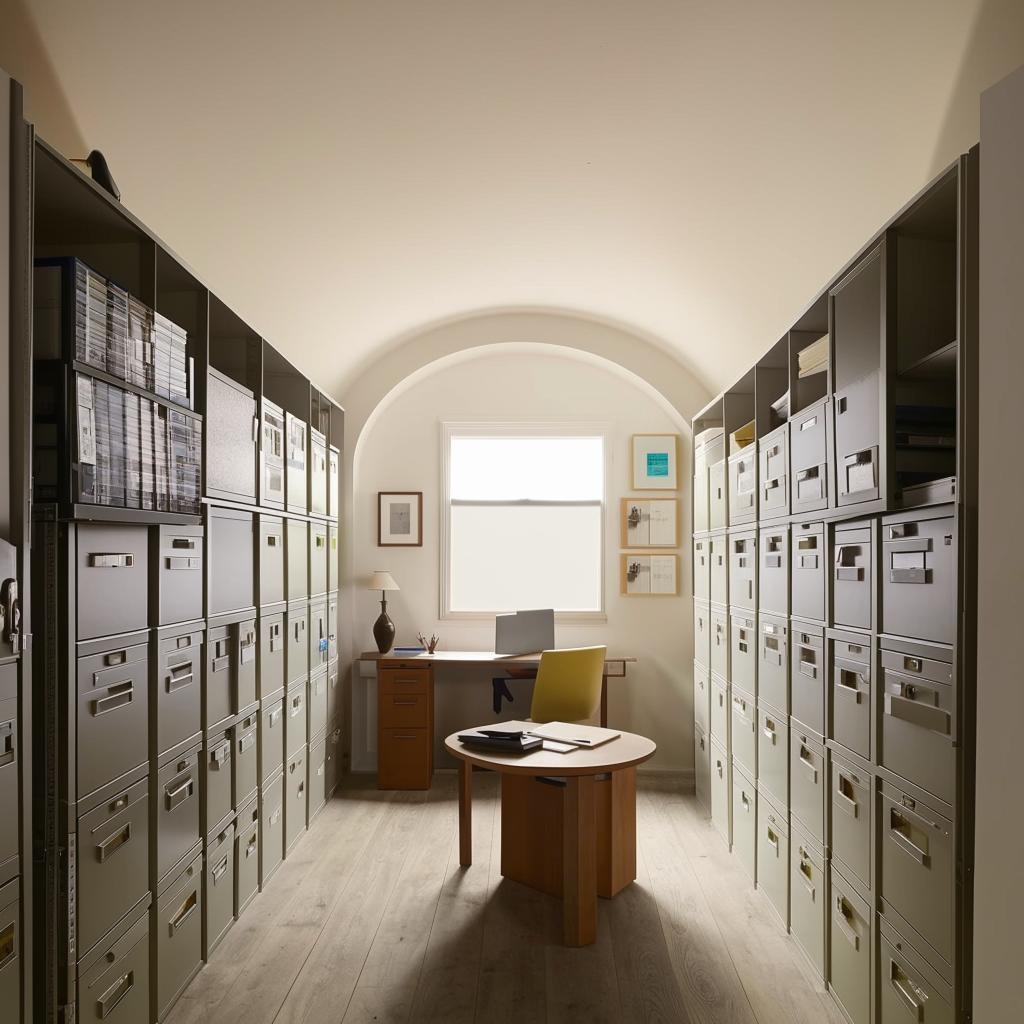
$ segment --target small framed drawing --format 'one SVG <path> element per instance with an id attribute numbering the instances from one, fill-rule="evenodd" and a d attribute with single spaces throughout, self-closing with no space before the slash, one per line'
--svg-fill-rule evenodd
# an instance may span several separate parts
<path id="1" fill-rule="evenodd" d="M 679 556 L 675 554 L 646 554 L 624 553 L 620 555 L 620 592 L 625 595 L 677 596 L 679 592 Z"/>
<path id="2" fill-rule="evenodd" d="M 678 489 L 677 470 L 678 435 L 673 434 L 634 434 L 632 438 L 632 487 L 636 490 L 674 490 Z"/>
<path id="3" fill-rule="evenodd" d="M 622 498 L 621 503 L 621 523 L 620 538 L 622 548 L 648 547 L 674 548 L 679 546 L 679 499 L 673 498 L 656 499 L 640 498 Z"/>
<path id="4" fill-rule="evenodd" d="M 422 492 L 378 492 L 378 546 L 422 546 Z"/>

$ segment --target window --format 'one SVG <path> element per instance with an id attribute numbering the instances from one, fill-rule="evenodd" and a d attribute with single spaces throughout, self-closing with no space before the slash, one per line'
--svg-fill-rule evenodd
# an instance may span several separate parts
<path id="1" fill-rule="evenodd" d="M 542 426 L 445 424 L 442 437 L 445 472 L 442 615 L 490 614 L 518 609 L 553 607 L 559 612 L 599 616 L 603 611 L 603 532 L 605 452 L 604 430 L 563 425 Z"/>

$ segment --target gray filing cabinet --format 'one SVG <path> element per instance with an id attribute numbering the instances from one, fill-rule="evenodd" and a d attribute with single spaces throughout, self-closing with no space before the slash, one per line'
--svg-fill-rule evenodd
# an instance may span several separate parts
<path id="1" fill-rule="evenodd" d="M 802 522 L 791 524 L 791 615 L 798 618 L 825 623 L 825 559 L 825 528 L 822 522 Z"/>
<path id="2" fill-rule="evenodd" d="M 203 951 L 204 959 L 208 961 L 212 953 L 234 923 L 234 848 L 235 824 L 233 819 L 207 838 L 206 845 L 204 887 L 204 907 L 205 915 Z"/>
<path id="3" fill-rule="evenodd" d="M 730 527 L 753 522 L 757 519 L 757 454 L 755 445 L 751 444 L 728 457 L 728 520 Z"/>
<path id="4" fill-rule="evenodd" d="M 789 590 L 790 559 L 789 552 L 789 539 L 790 533 L 788 524 L 770 524 L 761 528 L 759 537 L 760 561 L 758 580 L 758 607 L 760 611 L 783 616 L 788 615 L 790 607 Z"/>
<path id="5" fill-rule="evenodd" d="M 875 659 L 873 642 L 870 636 L 829 630 L 827 634 L 829 689 L 828 738 L 868 760 L 872 759 L 872 724 L 874 716 L 873 681 Z"/>
<path id="6" fill-rule="evenodd" d="M 752 781 L 734 759 L 732 776 L 732 851 L 737 857 L 743 869 L 753 883 L 756 877 L 757 821 L 758 803 L 756 789 Z"/>
<path id="7" fill-rule="evenodd" d="M 259 424 L 256 414 L 256 402 L 252 391 L 223 373 L 211 367 L 207 370 L 206 453 L 206 492 L 208 496 L 253 504 L 256 496 L 256 458 Z"/>
<path id="8" fill-rule="evenodd" d="M 307 435 L 308 427 L 305 421 L 289 412 L 286 416 L 285 448 L 286 458 L 286 507 L 289 512 L 304 514 L 308 513 L 307 468 Z"/>
<path id="9" fill-rule="evenodd" d="M 875 778 L 870 765 L 846 750 L 840 754 L 834 747 L 829 749 L 830 808 L 830 847 L 833 864 L 840 861 L 844 875 L 868 890 L 872 881 L 873 817 Z"/>
<path id="10" fill-rule="evenodd" d="M 832 859 L 829 876 L 830 892 L 828 985 L 853 1024 L 871 1024 L 871 972 L 872 916 L 867 893 L 842 873 Z"/>
<path id="11" fill-rule="evenodd" d="M 286 572 L 287 580 L 286 593 L 288 601 L 307 600 L 309 595 L 309 555 L 308 548 L 309 524 L 304 520 L 288 518 L 286 522 Z"/>
<path id="12" fill-rule="evenodd" d="M 168 878 L 159 891 L 154 906 L 155 1007 L 157 1019 L 162 1020 L 202 966 L 203 888 L 203 851 L 198 845 L 191 852 L 180 872 Z"/>
<path id="13" fill-rule="evenodd" d="M 790 932 L 804 953 L 818 978 L 825 978 L 825 936 L 827 915 L 826 860 L 822 846 L 799 827 L 798 823 L 790 821 Z"/>
<path id="14" fill-rule="evenodd" d="M 830 472 L 831 430 L 832 422 L 831 399 L 825 398 L 794 414 L 789 421 L 790 441 L 790 489 L 792 514 L 800 516 L 829 508 L 832 503 L 832 492 Z"/>
<path id="15" fill-rule="evenodd" d="M 339 583 L 340 552 L 339 545 L 339 528 L 337 524 L 328 523 L 328 564 L 327 568 L 328 578 L 328 592 L 337 592 Z"/>
<path id="16" fill-rule="evenodd" d="M 21 948 L 21 922 L 20 879 L 15 877 L 0 887 L 0 948 L 2 955 L 0 962 L 0 1003 L 16 1022 L 21 1020 L 21 988 L 20 970 L 22 961 Z"/>
<path id="17" fill-rule="evenodd" d="M 201 697 L 204 662 L 205 624 L 201 621 L 156 630 L 155 643 L 157 654 L 156 670 L 151 681 L 150 691 L 156 738 L 156 755 L 160 757 L 178 745 L 199 735 L 202 728 L 202 701 Z"/>
<path id="18" fill-rule="evenodd" d="M 762 789 L 758 795 L 757 846 L 757 886 L 764 891 L 779 917 L 784 928 L 789 928 L 789 870 L 790 850 L 788 814 Z"/>
<path id="19" fill-rule="evenodd" d="M 76 1018 L 81 1021 L 102 1021 L 106 1024 L 136 1024 L 149 1019 L 150 1003 L 150 956 L 149 903 L 136 910 L 125 923 L 119 925 L 112 939 L 108 939 L 79 962 L 77 988 L 79 1012 Z"/>
<path id="20" fill-rule="evenodd" d="M 155 625 L 160 626 L 199 619 L 203 616 L 204 554 L 204 532 L 202 526 L 174 526 L 160 525 L 151 531 L 151 560 L 157 571 L 151 578 L 150 608 L 155 612 Z"/>
<path id="21" fill-rule="evenodd" d="M 263 780 L 259 793 L 260 835 L 260 885 L 262 889 L 279 867 L 283 858 L 284 842 L 284 777 L 282 772 L 275 777 Z"/>
<path id="22" fill-rule="evenodd" d="M 341 455 L 338 447 L 330 446 L 328 452 L 328 492 L 327 513 L 330 519 L 338 520 L 339 515 L 341 484 Z"/>
<path id="23" fill-rule="evenodd" d="M 236 918 L 242 914 L 259 890 L 259 852 L 260 834 L 259 805 L 257 795 L 254 791 L 250 800 L 238 811 L 235 841 L 235 891 L 234 900 Z"/>
<path id="24" fill-rule="evenodd" d="M 273 697 L 283 690 L 285 682 L 285 658 L 287 641 L 286 628 L 286 604 L 280 604 L 261 608 L 257 622 L 257 629 L 259 637 L 259 668 L 257 678 L 258 686 L 257 695 L 262 701 Z"/>
<path id="25" fill-rule="evenodd" d="M 788 423 L 785 423 L 757 441 L 759 464 L 758 470 L 759 479 L 758 519 L 762 521 L 774 519 L 788 515 L 790 510 L 789 493 Z"/>
<path id="26" fill-rule="evenodd" d="M 259 607 L 263 607 L 283 602 L 286 598 L 285 575 L 285 520 L 278 516 L 259 514 L 258 519 L 258 529 L 257 533 L 258 553 L 257 562 Z"/>
<path id="27" fill-rule="evenodd" d="M 314 515 L 327 515 L 328 497 L 328 465 L 326 436 L 311 426 L 309 432 L 309 450 L 308 473 L 310 491 L 309 496 L 309 512 Z"/>
<path id="28" fill-rule="evenodd" d="M 309 524 L 309 596 L 321 595 L 327 592 L 328 545 L 327 540 L 328 528 L 327 523 L 314 521 Z"/>
<path id="29" fill-rule="evenodd" d="M 255 527 L 253 513 L 231 508 L 208 505 L 206 533 L 207 541 L 207 615 L 214 616 L 248 608 L 254 606 L 254 584 L 253 559 Z"/>
<path id="30" fill-rule="evenodd" d="M 260 449 L 260 503 L 265 506 L 283 509 L 285 500 L 285 417 L 282 408 L 262 395 L 262 425 Z"/>
<path id="31" fill-rule="evenodd" d="M 153 875 L 160 890 L 168 878 L 173 876 L 199 842 L 203 833 L 201 809 L 202 799 L 203 745 L 201 741 L 191 741 L 171 750 L 164 755 L 158 764 L 153 809 L 155 844 Z"/>
<path id="32" fill-rule="evenodd" d="M 302 745 L 288 756 L 284 777 L 285 792 L 284 803 L 285 813 L 284 836 L 286 853 L 290 853 L 306 829 L 307 820 L 306 813 L 308 780 L 307 775 L 307 764 L 308 754 L 306 746 Z"/>
<path id="33" fill-rule="evenodd" d="M 149 540 L 147 527 L 89 523 L 76 525 L 75 609 L 77 617 L 77 638 L 81 640 L 144 629 L 149 625 L 148 599 L 149 591 Z"/>
<path id="34" fill-rule="evenodd" d="M 791 619 L 790 649 L 791 653 L 791 712 L 794 718 L 811 730 L 822 735 L 825 730 L 826 677 L 823 627 Z"/>
<path id="35" fill-rule="evenodd" d="M 289 683 L 305 680 L 309 670 L 309 607 L 305 600 L 290 602 L 287 607 L 286 620 L 287 637 L 286 648 L 286 679 Z"/>

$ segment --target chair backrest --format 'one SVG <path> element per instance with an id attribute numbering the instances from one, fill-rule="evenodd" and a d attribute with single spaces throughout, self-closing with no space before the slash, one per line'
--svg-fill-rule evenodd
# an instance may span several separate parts
<path id="1" fill-rule="evenodd" d="M 531 708 L 531 720 L 540 723 L 551 721 L 575 722 L 590 718 L 599 708 L 603 674 L 607 647 L 592 647 L 543 651 L 534 687 Z"/>

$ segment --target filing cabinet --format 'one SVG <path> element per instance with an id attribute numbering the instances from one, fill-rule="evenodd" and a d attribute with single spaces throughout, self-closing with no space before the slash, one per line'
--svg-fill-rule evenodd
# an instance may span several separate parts
<path id="1" fill-rule="evenodd" d="M 825 704 L 826 682 L 824 628 L 794 619 L 791 623 L 790 647 L 791 653 L 791 714 L 806 727 L 819 734 L 825 734 Z"/>
<path id="2" fill-rule="evenodd" d="M 178 874 L 169 878 L 161 888 L 154 905 L 155 1010 L 157 1020 L 162 1021 L 202 966 L 203 884 L 203 850 L 197 846 L 191 852 L 187 863 Z"/>
<path id="3" fill-rule="evenodd" d="M 710 743 L 710 777 L 711 817 L 712 823 L 728 845 L 731 846 L 731 823 L 732 819 L 731 802 L 732 788 L 731 767 L 726 748 L 712 737 Z"/>
<path id="4" fill-rule="evenodd" d="M 829 877 L 831 902 L 831 912 L 829 916 L 828 973 L 829 988 L 853 1024 L 871 1024 L 871 937 L 872 921 L 869 900 L 866 893 L 844 876 L 832 860 Z"/>
<path id="5" fill-rule="evenodd" d="M 277 775 L 283 768 L 285 756 L 285 700 L 283 695 L 275 700 L 262 703 L 260 711 L 259 747 L 260 779 L 261 784 Z"/>
<path id="6" fill-rule="evenodd" d="M 828 737 L 867 760 L 872 757 L 872 723 L 874 704 L 872 682 L 874 658 L 872 638 L 853 633 L 842 633 L 830 630 L 828 634 L 830 685 Z"/>
<path id="7" fill-rule="evenodd" d="M 340 556 L 339 543 L 339 529 L 336 524 L 328 523 L 328 561 L 327 566 L 328 592 L 334 592 L 338 590 L 339 582 L 339 560 Z"/>
<path id="8" fill-rule="evenodd" d="M 854 879 L 867 889 L 872 885 L 872 835 L 874 777 L 869 764 L 847 752 L 841 754 L 829 747 L 829 766 L 831 802 L 830 822 L 831 826 L 830 845 L 833 862 L 840 861 L 845 875 Z"/>
<path id="9" fill-rule="evenodd" d="M 728 684 L 722 677 L 711 674 L 711 699 L 710 732 L 711 737 L 719 742 L 728 750 L 729 746 L 729 733 L 731 714 L 731 704 Z"/>
<path id="10" fill-rule="evenodd" d="M 756 790 L 753 783 L 734 760 L 732 776 L 732 851 L 753 883 L 757 875 L 756 854 L 757 846 L 757 818 L 758 806 Z"/>
<path id="11" fill-rule="evenodd" d="M 309 512 L 314 515 L 326 515 L 328 502 L 328 466 L 326 437 L 319 431 L 310 426 L 309 433 Z"/>
<path id="12" fill-rule="evenodd" d="M 126 526 L 89 523 L 76 525 L 75 613 L 77 617 L 77 640 L 82 640 L 145 629 L 149 623 L 148 527 L 142 526 Z"/>
<path id="13" fill-rule="evenodd" d="M 695 660 L 702 665 L 710 666 L 712 635 L 710 619 L 710 608 L 707 603 L 694 600 L 693 606 L 694 626 L 694 648 Z"/>
<path id="14" fill-rule="evenodd" d="M 79 963 L 77 984 L 78 1010 L 76 1021 L 103 1021 L 107 1024 L 135 1024 L 149 1019 L 150 999 L 150 955 L 149 908 L 148 904 L 130 916 L 129 920 L 118 928 L 113 939 L 105 942 Z"/>
<path id="15" fill-rule="evenodd" d="M 694 665 L 694 715 L 695 723 L 705 732 L 709 730 L 711 701 L 710 669 L 695 660 Z M 329 711 L 328 717 L 330 722 L 334 720 Z"/>
<path id="16" fill-rule="evenodd" d="M 825 940 L 827 905 L 825 866 L 826 861 L 823 848 L 799 827 L 798 823 L 791 821 L 790 856 L 790 932 L 812 966 L 818 978 L 825 979 Z"/>
<path id="17" fill-rule="evenodd" d="M 153 809 L 154 829 L 156 838 L 153 877 L 160 886 L 201 839 L 201 783 L 203 746 L 201 742 L 191 742 L 170 751 L 162 758 L 158 766 Z"/>
<path id="18" fill-rule="evenodd" d="M 710 611 L 711 631 L 711 656 L 710 660 L 712 672 L 728 679 L 730 674 L 729 657 L 729 616 L 725 607 L 712 606 Z"/>
<path id="19" fill-rule="evenodd" d="M 327 524 L 323 522 L 311 522 L 309 526 L 309 595 L 314 596 L 325 594 L 327 590 L 328 548 L 328 533 Z"/>
<path id="20" fill-rule="evenodd" d="M 284 842 L 284 777 L 282 769 L 277 776 L 262 782 L 259 793 L 260 832 L 260 885 L 262 889 L 279 867 L 283 858 Z"/>
<path id="21" fill-rule="evenodd" d="M 757 514 L 757 461 L 756 446 L 752 444 L 728 457 L 728 520 L 730 527 L 755 521 Z"/>
<path id="22" fill-rule="evenodd" d="M 772 709 L 759 707 L 758 712 L 757 760 L 758 776 L 758 786 L 778 805 L 789 806 L 788 770 L 789 766 L 788 738 L 789 732 L 786 716 L 777 716 Z"/>
<path id="23" fill-rule="evenodd" d="M 289 759 L 304 747 L 308 740 L 307 717 L 308 683 L 303 680 L 289 684 L 284 700 L 285 716 L 285 751 Z"/>
<path id="24" fill-rule="evenodd" d="M 20 898 L 20 879 L 15 877 L 0 887 L 0 1002 L 13 1021 L 20 1021 L 22 1009 L 20 985 L 20 972 L 22 961 L 21 949 Z"/>
<path id="25" fill-rule="evenodd" d="M 199 526 L 173 526 L 161 525 L 153 529 L 151 536 L 151 557 L 158 570 L 151 578 L 150 608 L 156 613 L 155 625 L 160 626 L 199 619 L 203 616 L 204 547 L 203 528 Z"/>
<path id="26" fill-rule="evenodd" d="M 758 607 L 760 611 L 783 616 L 788 615 L 790 606 L 789 595 L 789 580 L 790 568 L 789 539 L 790 533 L 788 525 L 770 525 L 761 529 L 759 537 L 760 563 L 758 582 Z"/>
<path id="27" fill-rule="evenodd" d="M 757 886 L 764 891 L 782 922 L 784 928 L 789 928 L 789 830 L 787 813 L 772 801 L 763 789 L 758 795 L 757 848 Z"/>
<path id="28" fill-rule="evenodd" d="M 236 828 L 234 821 L 230 821 L 208 837 L 206 845 L 204 888 L 204 902 L 205 920 L 203 944 L 203 957 L 207 962 L 234 922 L 234 841 Z"/>
<path id="29" fill-rule="evenodd" d="M 752 779 L 757 778 L 757 714 L 754 699 L 751 695 L 733 686 L 731 693 L 731 735 L 733 763 L 744 771 Z"/>
<path id="30" fill-rule="evenodd" d="M 20 756 L 18 724 L 18 702 L 16 697 L 0 700 L 0 819 L 5 825 L 0 831 L 0 866 L 18 855 L 19 830 L 17 826 L 19 805 L 19 784 L 18 775 Z"/>
<path id="31" fill-rule="evenodd" d="M 955 1019 L 953 987 L 935 971 L 910 943 L 908 943 L 883 915 L 879 921 L 879 1024 L 903 1024 L 908 1018 L 930 1024 L 953 1024 Z"/>
<path id="32" fill-rule="evenodd" d="M 208 621 L 206 660 L 206 676 L 204 692 L 204 727 L 210 729 L 235 716 L 256 701 L 257 649 L 256 618 L 248 616 L 236 620 L 226 615 Z"/>
<path id="33" fill-rule="evenodd" d="M 757 680 L 757 648 L 758 636 L 755 617 L 753 613 L 740 612 L 731 614 L 729 638 L 730 642 L 730 682 L 751 694 L 756 694 Z"/>
<path id="34" fill-rule="evenodd" d="M 791 512 L 796 516 L 829 508 L 832 502 L 831 485 L 829 470 L 831 443 L 831 399 L 826 398 L 794 414 L 789 420 Z"/>
<path id="35" fill-rule="evenodd" d="M 761 614 L 759 618 L 758 664 L 757 668 L 758 702 L 771 706 L 783 714 L 789 711 L 789 690 L 788 619 L 781 617 Z"/>
<path id="36" fill-rule="evenodd" d="M 260 717 L 259 708 L 255 706 L 238 718 L 232 727 L 233 757 L 233 805 L 236 809 L 246 803 L 256 794 L 259 765 L 258 732 Z"/>
<path id="37" fill-rule="evenodd" d="M 336 789 L 341 773 L 341 730 L 339 726 L 328 731 L 325 744 L 325 796 L 328 800 Z"/>
<path id="38" fill-rule="evenodd" d="M 309 607 L 305 601 L 290 603 L 287 607 L 286 679 L 288 683 L 304 680 L 308 676 L 309 666 Z"/>
<path id="39" fill-rule="evenodd" d="M 304 514 L 308 513 L 307 468 L 307 423 L 290 412 L 285 415 L 286 491 L 286 507 L 289 512 Z"/>
<path id="40" fill-rule="evenodd" d="M 328 672 L 327 707 L 327 724 L 333 724 L 340 718 L 342 707 L 342 696 L 338 661 L 329 663 Z"/>
<path id="41" fill-rule="evenodd" d="M 695 791 L 697 799 L 707 812 L 711 813 L 711 747 L 706 730 L 695 724 L 694 733 L 695 781 Z"/>
<path id="42" fill-rule="evenodd" d="M 148 633 L 141 632 L 116 637 L 79 643 L 76 647 L 77 659 L 77 792 L 80 799 L 146 762 L 148 758 L 149 698 L 149 667 L 150 647 Z"/>
<path id="43" fill-rule="evenodd" d="M 414 660 L 402 661 L 397 659 L 384 664 L 378 662 L 378 789 L 429 789 L 432 783 L 433 767 L 433 678 L 431 666 Z"/>
<path id="44" fill-rule="evenodd" d="M 254 606 L 254 582 L 253 559 L 255 525 L 253 513 L 231 508 L 208 505 L 206 533 L 207 543 L 207 616 L 215 616 L 246 609 Z"/>
<path id="45" fill-rule="evenodd" d="M 131 910 L 149 896 L 149 784 L 145 767 L 126 782 L 106 787 L 80 805 L 77 826 L 77 947 L 80 956 L 87 956 L 94 945 Z"/>
<path id="46" fill-rule="evenodd" d="M 150 690 L 156 740 L 155 754 L 159 758 L 173 748 L 199 735 L 202 728 L 202 685 L 204 634 L 201 622 L 158 630 L 156 636 L 158 655 L 157 666 Z"/>
<path id="47" fill-rule="evenodd" d="M 307 779 L 307 764 L 308 754 L 306 746 L 302 746 L 298 751 L 289 755 L 284 775 L 284 784 L 285 788 L 284 805 L 285 816 L 284 829 L 285 852 L 289 854 L 306 829 Z"/>
<path id="48" fill-rule="evenodd" d="M 708 531 L 710 525 L 709 480 L 707 468 L 703 466 L 695 472 L 693 479 L 693 526 L 694 532 Z"/>
<path id="49" fill-rule="evenodd" d="M 260 504 L 276 508 L 283 508 L 285 497 L 285 421 L 284 410 L 262 395 L 261 409 L 262 415 L 262 426 L 260 450 L 261 471 L 260 476 Z"/>
<path id="50" fill-rule="evenodd" d="M 285 521 L 282 517 L 259 514 L 258 519 L 258 594 L 260 608 L 286 601 L 285 576 Z"/>
<path id="51" fill-rule="evenodd" d="M 693 589 L 693 595 L 695 599 L 703 601 L 710 601 L 711 566 L 710 537 L 695 537 L 693 541 L 693 572 L 694 576 Z"/>
<path id="52" fill-rule="evenodd" d="M 832 559 L 833 572 L 831 621 L 835 626 L 853 629 L 871 630 L 874 625 L 874 542 L 875 528 L 872 521 L 860 520 L 836 525 L 833 532 Z"/>
<path id="53" fill-rule="evenodd" d="M 709 539 L 711 560 L 711 572 L 710 585 L 711 603 L 725 606 L 729 600 L 728 584 L 729 562 L 729 553 L 728 536 L 725 532 L 710 535 Z"/>
<path id="54" fill-rule="evenodd" d="M 723 459 L 710 465 L 708 471 L 709 499 L 709 526 L 711 530 L 721 530 L 729 526 L 728 509 L 728 477 L 726 461 Z"/>
<path id="55" fill-rule="evenodd" d="M 789 493 L 788 423 L 782 425 L 757 441 L 759 464 L 759 483 L 758 516 L 759 520 L 775 519 L 789 514 L 790 505 Z"/>
<path id="56" fill-rule="evenodd" d="M 813 523 L 792 523 L 791 528 L 791 613 L 793 617 L 825 623 L 825 578 L 824 523 Z"/>
<path id="57" fill-rule="evenodd" d="M 311 674 L 308 693 L 308 733 L 310 737 L 317 735 L 325 730 L 328 722 L 327 712 L 328 696 L 328 673 L 326 669 Z"/>
<path id="58" fill-rule="evenodd" d="M 308 773 L 307 826 L 311 824 L 316 815 L 322 810 L 326 802 L 325 778 L 326 772 L 326 734 L 322 732 L 312 738 L 309 745 L 308 764 Z"/>
<path id="59" fill-rule="evenodd" d="M 259 806 L 256 792 L 238 813 L 235 840 L 235 868 L 234 873 L 235 885 L 234 910 L 236 918 L 242 914 L 259 890 L 259 857 L 260 825 Z"/>
<path id="60" fill-rule="evenodd" d="M 287 598 L 289 602 L 298 600 L 307 601 L 309 593 L 309 571 L 308 560 L 309 538 L 309 525 L 305 520 L 290 519 L 286 520 L 286 556 Z"/>
<path id="61" fill-rule="evenodd" d="M 212 367 L 208 367 L 206 405 L 206 495 L 251 504 L 256 500 L 257 447 L 259 432 L 255 396 L 251 390 Z"/>
<path id="62" fill-rule="evenodd" d="M 755 611 L 757 606 L 757 529 L 740 531 L 730 531 L 728 535 L 729 567 L 729 602 L 731 608 Z"/>
<path id="63" fill-rule="evenodd" d="M 230 724 L 208 732 L 205 737 L 203 751 L 204 832 L 211 833 L 231 814 L 233 806 L 233 789 L 232 768 L 234 748 L 232 728 Z"/>
<path id="64" fill-rule="evenodd" d="M 280 604 L 261 609 L 257 624 L 259 639 L 259 655 L 257 679 L 258 684 L 257 697 L 263 701 L 274 698 L 283 691 L 285 683 L 286 627 L 286 605 Z"/>
<path id="65" fill-rule="evenodd" d="M 330 593 L 327 599 L 327 620 L 328 662 L 336 661 L 338 657 L 338 593 Z"/>
<path id="66" fill-rule="evenodd" d="M 315 672 L 325 667 L 330 659 L 330 646 L 333 629 L 329 623 L 328 614 L 328 604 L 326 600 L 320 600 L 309 603 L 309 670 Z"/>
<path id="67" fill-rule="evenodd" d="M 804 729 L 796 720 L 790 720 L 790 813 L 819 845 L 825 842 L 825 796 L 827 787 L 825 747 L 822 737 Z"/>
<path id="68" fill-rule="evenodd" d="M 341 484 L 340 468 L 341 456 L 338 447 L 330 446 L 328 450 L 328 517 L 337 521 L 339 515 Z"/>

